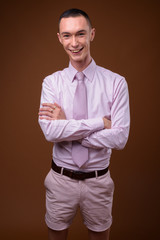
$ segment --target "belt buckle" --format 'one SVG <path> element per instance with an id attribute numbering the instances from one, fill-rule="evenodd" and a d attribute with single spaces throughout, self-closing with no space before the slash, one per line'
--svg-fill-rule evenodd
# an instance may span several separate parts
<path id="1" fill-rule="evenodd" d="M 75 173 L 74 171 L 75 177 L 77 180 L 85 180 L 85 176 L 84 172 L 78 171 L 76 171 Z"/>

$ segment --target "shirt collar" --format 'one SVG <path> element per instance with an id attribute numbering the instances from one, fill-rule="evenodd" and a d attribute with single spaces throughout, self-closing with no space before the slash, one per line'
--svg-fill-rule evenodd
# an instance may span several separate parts
<path id="1" fill-rule="evenodd" d="M 86 68 L 82 71 L 89 81 L 92 82 L 96 67 L 96 64 L 94 60 L 92 59 L 91 63 L 86 67 L 88 68 Z M 71 62 L 69 62 L 69 76 L 71 81 L 73 81 L 73 80 L 75 76 L 78 71 L 72 66 Z"/>

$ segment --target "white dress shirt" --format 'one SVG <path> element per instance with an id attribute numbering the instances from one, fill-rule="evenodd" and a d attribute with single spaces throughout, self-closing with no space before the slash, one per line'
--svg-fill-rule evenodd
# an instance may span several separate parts
<path id="1" fill-rule="evenodd" d="M 97 66 L 93 59 L 90 64 L 83 72 L 85 76 L 85 82 L 87 90 L 88 112 L 88 119 L 76 120 L 73 119 L 73 101 L 77 82 L 73 81 L 77 71 L 70 63 L 68 68 L 61 71 L 58 71 L 46 77 L 43 82 L 41 97 L 41 107 L 43 103 L 55 103 L 59 104 L 65 113 L 66 117 L 66 120 L 44 120 L 39 119 L 39 123 L 47 140 L 53 142 L 53 159 L 57 165 L 63 167 L 75 170 L 79 170 L 72 160 L 72 141 L 82 139 L 82 145 L 89 148 L 89 160 L 82 166 L 81 171 L 90 171 L 103 169 L 109 166 L 112 149 L 123 149 L 128 139 L 130 124 L 130 117 L 129 102 L 128 87 L 125 78 L 104 68 Z M 105 115 L 112 123 L 111 129 L 104 129 L 104 124 L 102 119 Z"/>

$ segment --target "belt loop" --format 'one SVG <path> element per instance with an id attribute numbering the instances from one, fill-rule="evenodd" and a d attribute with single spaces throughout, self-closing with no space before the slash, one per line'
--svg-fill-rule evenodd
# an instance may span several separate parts
<path id="1" fill-rule="evenodd" d="M 96 179 L 98 178 L 98 174 L 97 170 L 95 171 Z"/>
<path id="2" fill-rule="evenodd" d="M 63 170 L 64 168 L 62 166 L 61 171 L 61 175 L 63 175 Z"/>

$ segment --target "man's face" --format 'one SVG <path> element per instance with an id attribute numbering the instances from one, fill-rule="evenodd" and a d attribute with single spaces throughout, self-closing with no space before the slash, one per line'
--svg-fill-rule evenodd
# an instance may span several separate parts
<path id="1" fill-rule="evenodd" d="M 82 16 L 78 16 L 76 17 L 62 18 L 59 27 L 59 33 L 57 34 L 60 42 L 63 46 L 70 59 L 70 60 L 73 65 L 78 63 L 83 64 L 89 64 L 90 60 L 91 60 L 90 51 L 90 40 L 91 42 L 94 38 L 95 34 L 95 29 L 91 29 L 87 20 Z"/>

